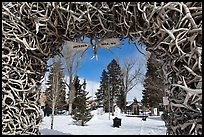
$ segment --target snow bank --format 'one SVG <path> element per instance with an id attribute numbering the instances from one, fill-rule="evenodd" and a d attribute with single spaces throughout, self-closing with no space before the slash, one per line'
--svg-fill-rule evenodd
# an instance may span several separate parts
<path id="1" fill-rule="evenodd" d="M 165 135 L 166 133 L 166 129 L 164 121 L 161 120 L 160 116 L 148 116 L 148 117 L 145 122 L 144 120 L 143 122 L 142 118 L 136 117 L 128 117 L 124 114 L 121 114 L 120 118 L 122 119 L 121 121 L 121 125 L 119 128 L 115 127 L 113 127 L 113 119 L 116 117 L 108 114 L 110 113 L 101 114 L 97 113 L 97 109 L 91 113 L 94 114 L 93 118 L 89 121 L 87 122 L 85 126 L 78 126 L 74 124 L 73 120 L 70 115 L 56 115 L 54 118 L 54 130 L 51 130 L 50 127 L 51 118 L 49 117 L 44 117 L 43 121 L 40 126 L 40 130 L 43 135 L 71 135 L 69 134 L 76 135 Z"/>

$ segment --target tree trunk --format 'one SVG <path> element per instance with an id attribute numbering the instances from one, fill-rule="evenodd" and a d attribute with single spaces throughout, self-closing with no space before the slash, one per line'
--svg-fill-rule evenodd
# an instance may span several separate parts
<path id="1" fill-rule="evenodd" d="M 160 114 L 159 108 L 160 108 L 158 103 L 157 108 L 157 116 L 161 115 Z"/>
<path id="2" fill-rule="evenodd" d="M 126 106 L 126 102 L 127 98 L 126 100 L 127 96 L 127 92 L 125 92 L 124 103 L 124 113 L 126 114 L 127 113 Z"/>
<path id="3" fill-rule="evenodd" d="M 70 84 L 70 90 L 69 99 L 68 103 L 69 101 L 69 114 L 72 114 L 72 104 L 73 104 L 76 92 L 75 88 L 73 83 Z"/>
<path id="4" fill-rule="evenodd" d="M 74 101 L 76 91 L 74 87 L 72 87 L 70 91 L 71 91 L 69 97 L 69 114 L 72 114 L 72 105 Z"/>
<path id="5" fill-rule="evenodd" d="M 112 108 L 112 116 L 114 116 L 114 104 L 113 103 L 111 104 Z"/>
<path id="6" fill-rule="evenodd" d="M 72 103 L 70 101 L 69 105 L 69 109 L 68 110 L 70 111 L 68 111 L 70 115 L 72 112 Z"/>
<path id="7" fill-rule="evenodd" d="M 53 89 L 51 89 L 52 91 L 52 99 L 53 97 L 52 104 L 52 108 L 51 121 L 51 129 L 53 129 L 54 117 L 55 101 L 55 94 L 56 90 L 55 92 L 56 85 L 55 84 L 55 80 L 56 76 L 55 78 L 55 73 L 53 73 Z"/>
<path id="8" fill-rule="evenodd" d="M 51 94 L 53 94 L 52 107 L 51 122 L 51 129 L 53 129 L 54 119 L 54 115 L 55 107 L 55 103 L 56 99 L 55 101 L 56 96 L 55 98 L 55 92 L 53 90 L 53 93 Z M 54 79 L 54 78 L 53 77 L 53 79 Z M 55 86 L 54 85 L 54 87 L 55 87 Z M 54 88 L 54 90 L 55 90 L 55 89 Z"/>
<path id="9" fill-rule="evenodd" d="M 53 129 L 54 121 L 54 117 L 55 107 L 57 99 L 58 93 L 59 95 L 59 91 L 58 87 L 59 83 L 58 79 L 59 75 L 58 74 L 59 70 L 56 70 L 59 68 L 55 68 L 55 71 L 53 79 L 53 85 L 54 83 L 53 87 L 52 91 L 53 89 L 53 95 L 52 108 L 51 123 L 51 129 Z"/>
<path id="10" fill-rule="evenodd" d="M 54 120 L 54 116 L 55 104 L 53 102 L 52 109 L 51 122 L 51 129 L 53 129 Z"/>

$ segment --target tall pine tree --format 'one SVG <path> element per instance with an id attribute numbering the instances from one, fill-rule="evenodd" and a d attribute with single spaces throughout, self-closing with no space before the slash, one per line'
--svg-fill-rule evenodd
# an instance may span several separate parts
<path id="1" fill-rule="evenodd" d="M 142 103 L 146 106 L 148 105 L 152 108 L 156 107 L 159 108 L 159 103 L 162 103 L 162 100 L 165 92 L 163 91 L 165 90 L 164 87 L 165 87 L 164 84 L 165 81 L 164 76 L 161 70 L 161 65 L 159 60 L 154 57 L 156 56 L 152 53 L 147 63 L 147 70 L 146 77 L 144 81 L 144 85 L 145 91 L 144 89 L 142 93 L 143 95 Z"/>
<path id="2" fill-rule="evenodd" d="M 108 64 L 107 68 L 108 72 L 107 70 L 109 80 L 108 84 L 110 95 L 110 103 L 111 105 L 112 115 L 114 115 L 114 107 L 115 103 L 120 109 L 122 109 L 124 105 L 123 106 L 124 101 L 124 97 L 123 82 L 121 74 L 122 74 L 120 65 L 119 65 L 115 59 L 114 59 L 111 61 L 112 62 Z"/>
<path id="3" fill-rule="evenodd" d="M 75 108 L 72 116 L 73 119 L 81 123 L 81 126 L 84 126 L 86 122 L 88 122 L 93 116 L 91 114 L 91 107 L 88 106 L 87 101 L 90 97 L 87 97 L 88 93 L 89 92 L 85 91 L 86 87 L 86 81 L 84 80 L 83 84 L 80 84 L 80 79 L 79 81 L 78 76 L 75 77 L 75 81 L 74 85 L 76 90 L 76 98 L 74 100 L 74 104 Z"/>
<path id="4" fill-rule="evenodd" d="M 105 112 L 108 112 L 109 111 L 109 107 L 108 100 L 109 102 L 108 93 L 108 75 L 105 69 L 104 69 L 102 73 L 100 84 L 100 87 L 95 94 L 97 99 L 97 102 L 99 106 L 103 106 Z"/>
<path id="5" fill-rule="evenodd" d="M 73 89 L 76 91 L 75 94 L 73 94 L 74 96 L 72 100 L 73 100 L 72 107 L 74 111 L 76 107 L 77 106 L 77 102 L 75 102 L 75 100 L 77 96 L 78 92 L 77 91 L 80 90 L 80 86 L 77 85 L 80 85 L 80 81 L 78 76 L 76 75 L 73 80 L 72 82 L 73 84 Z M 71 114 L 72 115 L 74 112 L 71 113 Z"/>

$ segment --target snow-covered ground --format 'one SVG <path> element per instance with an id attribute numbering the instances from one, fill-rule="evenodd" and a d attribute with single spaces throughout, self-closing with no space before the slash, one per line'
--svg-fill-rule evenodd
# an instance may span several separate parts
<path id="1" fill-rule="evenodd" d="M 121 118 L 121 125 L 118 129 L 118 127 L 113 127 L 113 119 L 116 117 L 110 115 L 110 120 L 109 117 L 109 113 L 101 114 L 97 113 L 97 109 L 91 112 L 95 115 L 94 116 L 89 122 L 87 122 L 85 126 L 79 126 L 74 123 L 73 120 L 70 115 L 56 115 L 54 118 L 54 128 L 52 131 L 50 128 L 51 117 L 44 117 L 42 122 L 40 125 L 40 131 L 42 135 L 165 135 L 166 133 L 166 129 L 164 121 L 161 120 L 160 116 L 148 116 L 148 118 L 144 121 L 139 117 L 127 117 L 127 116 L 123 114 L 117 115 L 118 118 Z"/>

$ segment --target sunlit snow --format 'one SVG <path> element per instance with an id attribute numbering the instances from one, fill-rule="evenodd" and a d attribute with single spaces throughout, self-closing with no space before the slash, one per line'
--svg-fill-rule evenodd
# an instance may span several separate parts
<path id="1" fill-rule="evenodd" d="M 56 115 L 54 118 L 54 128 L 52 131 L 50 128 L 51 117 L 44 117 L 42 122 L 40 125 L 40 131 L 42 135 L 165 135 L 166 133 L 166 129 L 164 121 L 161 120 L 160 116 L 148 116 L 148 118 L 144 122 L 141 117 L 128 117 L 124 114 L 117 115 L 118 118 L 121 118 L 121 125 L 118 129 L 118 127 L 113 127 L 113 120 L 116 116 L 109 115 L 109 113 L 99 113 L 98 109 L 91 112 L 94 115 L 92 119 L 83 126 L 76 125 L 70 115 Z"/>

